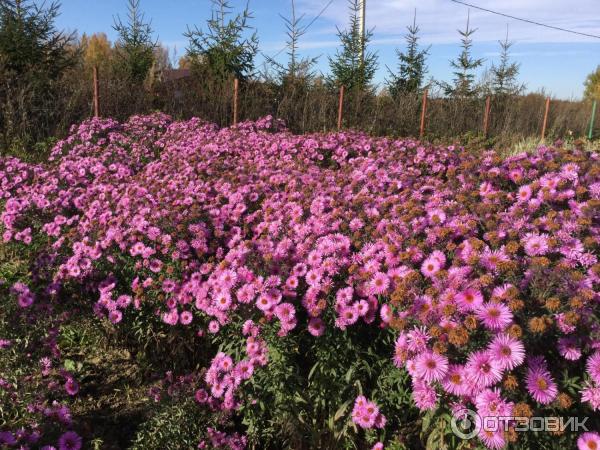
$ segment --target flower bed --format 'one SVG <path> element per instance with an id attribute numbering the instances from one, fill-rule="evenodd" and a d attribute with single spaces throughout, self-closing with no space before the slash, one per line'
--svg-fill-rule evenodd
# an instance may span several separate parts
<path id="1" fill-rule="evenodd" d="M 600 327 L 599 322 L 600 166 L 598 154 L 569 149 L 540 147 L 536 152 L 503 158 L 491 151 L 475 155 L 455 146 L 435 147 L 410 140 L 375 138 L 356 132 L 293 136 L 270 118 L 224 130 L 200 121 L 174 122 L 158 113 L 120 124 L 112 120 L 92 120 L 73 128 L 71 135 L 57 144 L 47 165 L 29 165 L 11 158 L 0 160 L 3 245 L 27 259 L 29 269 L 1 275 L 10 298 L 3 313 L 14 334 L 2 346 L 31 338 L 26 351 L 43 363 L 9 376 L 1 371 L 3 395 L 13 396 L 14 417 L 3 427 L 0 441 L 10 446 L 57 442 L 61 448 L 80 448 L 81 440 L 67 406 L 80 391 L 75 371 L 62 362 L 59 343 L 63 323 L 93 312 L 97 326 L 111 330 L 134 351 L 144 352 L 141 335 L 168 334 L 169 344 L 151 358 L 154 369 L 172 368 L 152 390 L 154 401 L 181 405 L 189 400 L 205 426 L 195 436 L 201 447 L 292 446 L 407 448 L 463 445 L 450 428 L 469 409 L 482 418 L 496 418 L 497 430 L 483 425 L 469 443 L 491 447 L 553 445 L 593 450 L 600 440 L 597 412 L 600 407 Z M 518 418 L 586 416 L 588 432 L 518 433 Z M 39 395 L 32 396 L 22 383 L 34 383 Z M 27 337 L 31 323 L 38 334 Z"/>

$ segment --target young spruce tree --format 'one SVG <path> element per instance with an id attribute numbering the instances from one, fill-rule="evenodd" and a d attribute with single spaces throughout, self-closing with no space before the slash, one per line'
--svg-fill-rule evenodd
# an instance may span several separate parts
<path id="1" fill-rule="evenodd" d="M 423 49 L 419 48 L 419 28 L 416 24 L 416 10 L 415 13 L 413 23 L 407 27 L 408 33 L 404 36 L 407 44 L 405 53 L 397 49 L 396 50 L 399 61 L 397 74 L 388 69 L 391 78 L 387 81 L 388 90 L 394 99 L 401 95 L 407 93 L 416 93 L 421 91 L 424 78 L 427 72 L 426 59 L 428 55 L 430 47 Z"/>
<path id="2" fill-rule="evenodd" d="M 59 4 L 55 2 L 46 4 L 25 0 L 0 0 L 0 152 L 17 143 L 25 147 L 51 133 L 58 119 L 60 98 L 59 89 L 61 80 L 66 71 L 77 63 L 78 54 L 74 45 L 74 35 L 58 31 L 54 23 L 59 13 Z"/>
<path id="3" fill-rule="evenodd" d="M 361 34 L 359 19 L 360 5 L 359 0 L 349 0 L 350 18 L 349 28 L 344 30 L 338 29 L 338 36 L 341 42 L 342 49 L 336 51 L 335 57 L 329 57 L 329 62 L 331 73 L 329 80 L 330 85 L 337 87 L 342 85 L 347 89 L 351 90 L 355 89 L 364 90 L 369 89 L 378 66 L 377 57 L 376 53 L 368 51 L 368 44 L 372 38 L 372 30 L 366 31 L 364 38 Z"/>
<path id="4" fill-rule="evenodd" d="M 458 30 L 461 37 L 461 43 L 462 51 L 456 60 L 451 61 L 451 66 L 454 70 L 455 77 L 452 84 L 446 83 L 444 86 L 445 94 L 449 96 L 458 97 L 472 97 L 478 94 L 478 90 L 475 81 L 475 70 L 483 64 L 484 59 L 480 58 L 474 58 L 472 55 L 472 35 L 478 30 L 470 28 L 470 18 L 468 16 L 465 30 Z"/>
<path id="5" fill-rule="evenodd" d="M 496 95 L 500 96 L 513 95 L 517 95 L 523 92 L 525 86 L 517 81 L 520 67 L 518 63 L 510 61 L 510 50 L 514 43 L 508 40 L 508 27 L 506 37 L 504 41 L 498 41 L 501 49 L 499 65 L 492 64 L 490 71 L 492 76 L 491 83 L 492 92 Z"/>
<path id="6" fill-rule="evenodd" d="M 245 34 L 252 28 L 247 24 L 252 17 L 247 5 L 242 12 L 230 18 L 233 9 L 227 0 L 213 0 L 213 9 L 211 18 L 207 22 L 207 32 L 195 27 L 184 34 L 189 40 L 187 56 L 191 63 L 193 68 L 208 72 L 212 75 L 223 81 L 232 75 L 241 80 L 246 80 L 254 74 L 254 59 L 258 50 L 258 38 L 255 30 L 249 37 Z"/>
<path id="7" fill-rule="evenodd" d="M 312 69 L 316 63 L 318 58 L 302 58 L 298 53 L 299 40 L 305 34 L 307 27 L 300 26 L 305 15 L 298 17 L 296 14 L 295 1 L 291 0 L 291 17 L 287 17 L 281 16 L 285 24 L 287 40 L 285 49 L 287 50 L 288 60 L 287 64 L 282 64 L 278 62 L 272 57 L 266 57 L 267 62 L 273 66 L 281 84 L 295 84 L 299 82 L 304 83 L 310 82 L 315 77 Z"/>
<path id="8" fill-rule="evenodd" d="M 128 0 L 128 19 L 127 23 L 123 23 L 119 17 L 116 18 L 113 27 L 117 32 L 119 37 L 115 45 L 120 62 L 121 67 L 132 82 L 136 84 L 142 84 L 148 75 L 154 63 L 154 51 L 157 45 L 156 41 L 153 38 L 151 24 L 144 21 L 144 15 L 139 9 L 140 0 Z"/>

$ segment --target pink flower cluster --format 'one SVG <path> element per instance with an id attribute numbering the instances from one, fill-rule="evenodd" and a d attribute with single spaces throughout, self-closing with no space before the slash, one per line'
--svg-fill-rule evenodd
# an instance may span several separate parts
<path id="1" fill-rule="evenodd" d="M 356 398 L 352 412 L 352 418 L 353 422 L 362 428 L 368 429 L 373 428 L 383 428 L 386 423 L 386 419 L 374 402 L 370 401 L 365 396 L 360 396 Z"/>
<path id="2" fill-rule="evenodd" d="M 270 118 L 222 130 L 196 119 L 179 123 L 159 114 L 124 122 L 94 119 L 73 128 L 71 136 L 56 145 L 49 164 L 31 165 L 12 158 L 0 159 L 1 219 L 4 244 L 39 252 L 39 271 L 50 275 L 52 281 L 43 286 L 16 284 L 11 291 L 22 309 L 34 307 L 38 293 L 55 295 L 64 286 L 85 286 L 93 295 L 96 316 L 126 328 L 137 315 L 150 315 L 158 326 L 181 328 L 211 339 L 235 326 L 243 327 L 247 358 L 235 362 L 230 354 L 220 353 L 211 360 L 205 378 L 207 389 L 198 390 L 197 401 L 219 400 L 226 411 L 237 408 L 236 394 L 258 366 L 268 371 L 268 343 L 260 327 L 276 326 L 278 339 L 305 332 L 317 338 L 330 333 L 358 333 L 368 328 L 394 330 L 396 346 L 388 351 L 395 365 L 410 373 L 414 403 L 420 410 L 474 408 L 482 414 L 501 416 L 553 411 L 557 407 L 592 413 L 600 408 L 600 263 L 600 156 L 577 149 L 539 147 L 536 151 L 503 158 L 491 150 L 475 154 L 454 146 L 433 146 L 414 141 L 372 137 L 356 132 L 293 136 Z M 362 429 L 390 426 L 375 404 L 359 396 L 351 417 Z M 482 431 L 478 438 L 489 448 L 502 448 L 517 439 L 511 433 Z M 575 399 L 565 379 L 584 385 Z M 593 432 L 580 438 L 593 443 Z"/>

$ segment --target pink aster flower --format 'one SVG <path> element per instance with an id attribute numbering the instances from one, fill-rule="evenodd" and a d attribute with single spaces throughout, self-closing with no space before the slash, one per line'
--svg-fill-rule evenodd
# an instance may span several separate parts
<path id="1" fill-rule="evenodd" d="M 476 310 L 476 316 L 483 324 L 488 329 L 497 331 L 499 330 L 503 330 L 512 323 L 513 315 L 509 308 L 505 305 L 501 303 L 490 302 L 483 305 Z"/>
<path id="2" fill-rule="evenodd" d="M 448 370 L 448 360 L 445 356 L 429 351 L 416 357 L 415 362 L 416 373 L 421 379 L 428 383 L 439 381 L 444 377 Z"/>
<path id="3" fill-rule="evenodd" d="M 380 295 L 386 293 L 390 285 L 390 281 L 388 277 L 385 273 L 381 272 L 377 272 L 373 277 L 369 283 L 369 289 L 371 294 L 376 295 Z"/>
<path id="4" fill-rule="evenodd" d="M 523 244 L 526 254 L 530 256 L 539 256 L 543 255 L 547 253 L 549 248 L 548 243 L 548 236 L 545 234 L 528 233 L 523 239 Z"/>
<path id="5" fill-rule="evenodd" d="M 322 274 L 319 270 L 315 269 L 311 269 L 306 273 L 305 278 L 308 285 L 312 287 L 318 287 L 320 284 L 322 276 Z"/>
<path id="6" fill-rule="evenodd" d="M 478 388 L 488 387 L 498 382 L 502 379 L 502 370 L 500 364 L 494 357 L 490 351 L 476 351 L 469 355 L 465 369 L 469 382 Z"/>
<path id="7" fill-rule="evenodd" d="M 290 303 L 282 303 L 277 305 L 274 310 L 275 314 L 280 321 L 284 321 L 289 322 L 295 318 L 295 310 L 294 306 Z"/>
<path id="8" fill-rule="evenodd" d="M 18 296 L 18 305 L 22 308 L 27 308 L 31 306 L 34 302 L 34 297 L 32 293 L 30 292 L 26 292 Z"/>
<path id="9" fill-rule="evenodd" d="M 581 394 L 582 402 L 588 402 L 593 410 L 595 411 L 600 409 L 600 387 L 589 385 L 582 389 Z"/>
<path id="10" fill-rule="evenodd" d="M 446 375 L 442 381 L 442 386 L 445 391 L 453 395 L 460 396 L 466 395 L 469 393 L 469 389 L 467 385 L 465 371 L 463 366 L 459 365 L 450 365 L 448 371 Z"/>
<path id="11" fill-rule="evenodd" d="M 424 327 L 419 328 L 415 328 L 407 333 L 408 349 L 412 352 L 420 352 L 424 350 L 427 343 L 431 338 Z"/>
<path id="12" fill-rule="evenodd" d="M 193 318 L 193 314 L 189 311 L 183 311 L 180 315 L 180 323 L 184 325 L 188 325 L 192 322 Z"/>
<path id="13" fill-rule="evenodd" d="M 551 403 L 556 397 L 558 393 L 558 389 L 549 372 L 545 368 L 545 367 L 537 365 L 533 367 L 530 366 L 527 372 L 526 379 L 526 386 L 530 394 L 538 403 L 545 404 Z"/>
<path id="14" fill-rule="evenodd" d="M 340 312 L 340 317 L 343 321 L 345 326 L 346 325 L 351 325 L 357 322 L 359 315 L 356 307 L 351 306 L 347 306 L 342 308 Z"/>
<path id="15" fill-rule="evenodd" d="M 387 304 L 385 304 L 381 306 L 380 313 L 381 320 L 386 324 L 390 322 L 392 318 L 392 311 L 391 307 Z"/>
<path id="16" fill-rule="evenodd" d="M 113 309 L 115 310 L 111 310 L 108 314 L 108 317 L 111 323 L 116 324 L 122 321 L 122 312 L 116 309 Z"/>
<path id="17" fill-rule="evenodd" d="M 362 428 L 368 429 L 376 427 L 379 428 L 383 427 L 385 423 L 385 417 L 380 413 L 379 409 L 375 403 L 366 399 L 363 395 L 356 398 L 352 413 L 352 418 L 353 422 Z"/>
<path id="18" fill-rule="evenodd" d="M 399 368 L 403 367 L 408 357 L 408 341 L 406 333 L 402 332 L 396 340 L 395 345 L 393 360 L 394 365 Z"/>
<path id="19" fill-rule="evenodd" d="M 520 187 L 517 194 L 517 200 L 520 202 L 525 202 L 529 200 L 531 198 L 532 194 L 532 190 L 530 186 L 529 185 L 525 185 L 525 186 Z"/>
<path id="20" fill-rule="evenodd" d="M 506 441 L 504 435 L 503 427 L 499 427 L 495 431 L 482 429 L 479 432 L 478 437 L 484 444 L 488 448 L 494 450 L 501 449 L 506 446 Z"/>
<path id="21" fill-rule="evenodd" d="M 562 357 L 568 360 L 572 361 L 576 361 L 581 357 L 582 353 L 577 340 L 573 337 L 563 337 L 558 340 L 558 350 Z"/>
<path id="22" fill-rule="evenodd" d="M 456 295 L 456 301 L 461 311 L 474 311 L 482 305 L 483 301 L 483 296 L 480 291 L 470 288 L 469 288 Z"/>
<path id="23" fill-rule="evenodd" d="M 207 402 L 209 398 L 209 396 L 205 389 L 197 389 L 194 396 L 197 402 L 202 404 Z"/>
<path id="24" fill-rule="evenodd" d="M 421 271 L 423 275 L 429 278 L 433 277 L 436 273 L 440 270 L 441 266 L 439 259 L 434 257 L 429 257 L 422 263 L 421 267 Z"/>
<path id="25" fill-rule="evenodd" d="M 68 377 L 66 381 L 64 386 L 66 391 L 68 395 L 73 396 L 77 394 L 79 390 L 79 386 L 76 380 L 75 381 L 72 377 Z"/>
<path id="26" fill-rule="evenodd" d="M 413 385 L 412 396 L 416 406 L 422 411 L 430 410 L 435 409 L 436 404 L 438 396 L 434 388 L 430 385 L 421 381 L 417 380 L 413 380 Z"/>
<path id="27" fill-rule="evenodd" d="M 246 284 L 239 289 L 236 294 L 237 300 L 241 303 L 246 304 L 251 303 L 254 299 L 255 294 L 255 290 L 253 286 L 250 284 Z"/>
<path id="28" fill-rule="evenodd" d="M 578 450 L 596 450 L 600 449 L 600 435 L 595 432 L 585 432 L 578 438 L 577 442 Z"/>
<path id="29" fill-rule="evenodd" d="M 438 225 L 443 224 L 446 220 L 446 215 L 444 211 L 440 209 L 433 209 L 435 210 L 431 210 L 427 213 L 430 223 L 434 225 Z"/>
<path id="30" fill-rule="evenodd" d="M 310 334 L 316 337 L 323 335 L 325 328 L 322 319 L 317 317 L 318 318 L 311 318 L 309 321 L 308 326 L 308 330 Z"/>
<path id="31" fill-rule="evenodd" d="M 289 289 L 293 290 L 297 288 L 299 284 L 299 281 L 297 276 L 291 275 L 293 276 L 288 277 L 286 281 L 286 287 Z"/>
<path id="32" fill-rule="evenodd" d="M 173 326 L 177 324 L 179 320 L 179 315 L 177 309 L 172 309 L 168 312 L 164 313 L 162 318 L 164 323 L 166 323 Z"/>
<path id="33" fill-rule="evenodd" d="M 269 310 L 273 305 L 273 303 L 267 295 L 263 294 L 261 294 L 257 300 L 256 303 L 257 308 L 264 312 Z"/>
<path id="34" fill-rule="evenodd" d="M 68 431 L 60 436 L 58 442 L 59 450 L 80 450 L 82 446 L 82 440 L 80 436 L 76 433 L 72 431 Z"/>
<path id="35" fill-rule="evenodd" d="M 226 288 L 229 289 L 234 286 L 237 280 L 237 274 L 232 270 L 224 270 L 221 274 L 219 278 L 220 283 Z"/>
<path id="36" fill-rule="evenodd" d="M 512 416 L 514 404 L 503 399 L 498 388 L 490 389 L 489 388 L 480 392 L 476 395 L 474 403 L 477 408 L 478 413 L 480 417 L 501 417 L 503 418 Z"/>
<path id="37" fill-rule="evenodd" d="M 489 350 L 493 357 L 498 363 L 501 370 L 511 370 L 523 363 L 525 358 L 525 349 L 522 342 L 506 334 L 499 334 L 494 339 L 490 345 Z"/>
<path id="38" fill-rule="evenodd" d="M 293 268 L 293 274 L 298 277 L 302 277 L 306 275 L 307 271 L 307 268 L 306 264 L 302 263 L 297 263 Z"/>
<path id="39" fill-rule="evenodd" d="M 213 320 L 209 322 L 208 326 L 208 330 L 211 334 L 215 334 L 219 331 L 220 327 L 219 321 Z"/>
<path id="40" fill-rule="evenodd" d="M 586 367 L 587 371 L 591 378 L 596 384 L 600 385 L 600 351 L 596 351 L 594 354 L 589 357 L 586 363 Z"/>

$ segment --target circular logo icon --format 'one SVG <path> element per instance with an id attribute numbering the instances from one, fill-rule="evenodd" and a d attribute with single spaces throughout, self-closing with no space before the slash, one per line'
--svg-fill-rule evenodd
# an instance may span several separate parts
<path id="1" fill-rule="evenodd" d="M 461 409 L 453 417 L 451 421 L 451 427 L 454 434 L 461 439 L 470 439 L 478 435 L 478 434 L 481 429 L 481 420 L 479 416 L 476 412 L 469 409 Z"/>

